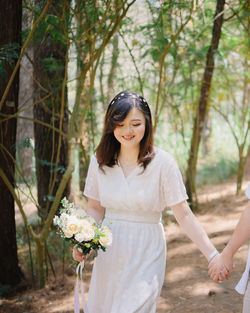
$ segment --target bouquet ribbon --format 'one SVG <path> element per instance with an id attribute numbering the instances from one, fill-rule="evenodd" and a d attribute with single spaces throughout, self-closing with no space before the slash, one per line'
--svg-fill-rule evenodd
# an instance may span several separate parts
<path id="1" fill-rule="evenodd" d="M 82 303 L 83 311 L 85 313 L 89 313 L 88 306 L 87 308 L 87 303 L 85 299 L 84 290 L 84 285 L 83 280 L 82 273 L 84 266 L 84 259 L 83 261 L 79 263 L 76 269 L 76 274 L 77 276 L 75 288 L 74 303 L 74 313 L 80 313 L 79 293 L 79 280 L 78 276 L 80 271 L 80 282 Z"/>

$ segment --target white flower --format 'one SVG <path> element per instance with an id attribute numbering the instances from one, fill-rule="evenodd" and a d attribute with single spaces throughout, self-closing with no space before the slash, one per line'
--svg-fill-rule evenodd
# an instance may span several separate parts
<path id="1" fill-rule="evenodd" d="M 59 216 L 56 215 L 53 220 L 53 224 L 55 225 L 59 225 L 60 224 L 60 220 Z"/>
<path id="2" fill-rule="evenodd" d="M 95 228 L 93 224 L 91 223 L 86 219 L 82 220 L 81 221 L 81 227 L 79 235 L 80 239 L 81 238 L 80 234 L 84 237 L 83 241 L 89 241 L 93 239 L 95 235 Z"/>
<path id="3" fill-rule="evenodd" d="M 81 220 L 74 216 L 68 216 L 66 226 L 65 224 L 64 230 L 65 236 L 69 238 L 76 234 L 80 231 L 80 224 Z"/>
<path id="4" fill-rule="evenodd" d="M 71 231 L 67 230 L 64 231 L 64 235 L 66 238 L 70 238 L 74 235 L 73 234 Z"/>
<path id="5" fill-rule="evenodd" d="M 105 236 L 101 236 L 99 240 L 102 246 L 106 247 L 111 245 L 112 243 L 112 234 L 108 226 L 103 226 L 101 230 L 101 233 Z"/>
<path id="6" fill-rule="evenodd" d="M 60 224 L 59 224 L 61 228 L 65 228 L 69 217 L 69 215 L 65 213 L 62 213 L 60 217 Z"/>
<path id="7" fill-rule="evenodd" d="M 83 233 L 79 233 L 75 235 L 75 239 L 79 242 L 83 242 L 85 239 L 85 237 Z"/>

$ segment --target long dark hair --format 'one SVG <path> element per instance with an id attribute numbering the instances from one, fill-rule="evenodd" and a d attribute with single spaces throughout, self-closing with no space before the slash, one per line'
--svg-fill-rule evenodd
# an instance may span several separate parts
<path id="1" fill-rule="evenodd" d="M 100 142 L 98 146 L 95 151 L 96 153 L 97 160 L 101 169 L 105 166 L 113 167 L 117 163 L 117 159 L 120 149 L 120 144 L 115 137 L 113 132 L 117 125 L 125 119 L 131 109 L 134 107 L 141 111 L 145 118 L 145 132 L 143 137 L 140 143 L 140 149 L 138 157 L 138 162 L 145 170 L 147 166 L 153 158 L 155 154 L 153 147 L 153 136 L 152 119 L 150 109 L 145 99 L 140 95 L 134 92 L 126 91 L 122 91 L 113 98 L 109 105 L 105 116 L 103 134 Z"/>

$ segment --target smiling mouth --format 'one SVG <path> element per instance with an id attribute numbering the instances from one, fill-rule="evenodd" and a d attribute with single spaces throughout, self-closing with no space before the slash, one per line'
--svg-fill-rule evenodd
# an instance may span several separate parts
<path id="1" fill-rule="evenodd" d="M 133 140 L 132 139 L 136 136 L 122 136 L 123 139 L 127 141 Z"/>

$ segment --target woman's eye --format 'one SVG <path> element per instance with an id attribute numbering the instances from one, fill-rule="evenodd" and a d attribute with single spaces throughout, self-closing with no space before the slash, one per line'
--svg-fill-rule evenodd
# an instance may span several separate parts
<path id="1" fill-rule="evenodd" d="M 122 127 L 124 125 L 122 124 L 117 124 L 117 127 Z"/>
<path id="2" fill-rule="evenodd" d="M 136 127 L 142 125 L 140 123 L 138 124 L 134 124 L 132 125 Z"/>

